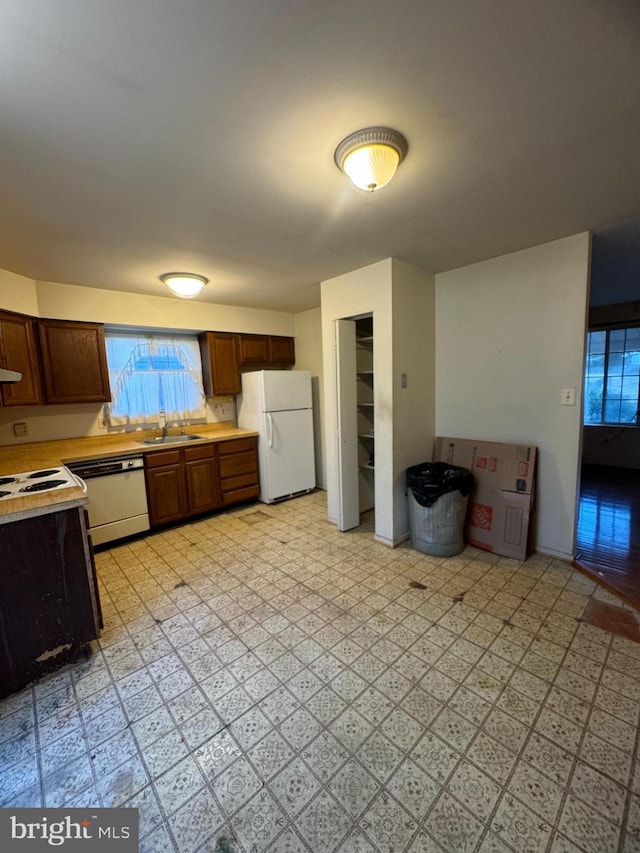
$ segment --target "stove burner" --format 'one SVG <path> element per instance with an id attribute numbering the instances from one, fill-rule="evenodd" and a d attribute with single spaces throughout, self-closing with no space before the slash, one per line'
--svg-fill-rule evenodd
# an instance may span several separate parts
<path id="1" fill-rule="evenodd" d="M 0 486 L 7 485 L 12 483 L 17 482 L 17 478 L 13 477 L 1 477 L 0 480 Z M 8 495 L 8 492 L 3 493 Z"/>
<path id="2" fill-rule="evenodd" d="M 61 485 L 66 485 L 67 481 L 65 480 L 45 480 L 47 481 L 36 482 L 24 487 L 19 490 L 21 492 L 33 492 L 49 490 Z"/>
<path id="3" fill-rule="evenodd" d="M 3 490 L 5 491 L 0 491 L 0 498 L 6 497 L 7 496 L 11 494 L 11 492 L 9 491 Z"/>
<path id="4" fill-rule="evenodd" d="M 27 479 L 36 479 L 46 477 L 59 473 L 60 469 L 48 469 L 46 470 L 42 470 L 33 472 L 28 475 Z"/>

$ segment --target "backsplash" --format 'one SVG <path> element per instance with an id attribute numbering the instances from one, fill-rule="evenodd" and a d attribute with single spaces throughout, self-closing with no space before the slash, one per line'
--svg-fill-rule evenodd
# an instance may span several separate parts
<path id="1" fill-rule="evenodd" d="M 107 428 L 104 423 L 103 404 L 78 404 L 16 407 L 0 407 L 0 446 L 18 445 L 32 442 L 91 436 L 103 436 L 134 432 L 139 428 L 134 427 L 118 428 Z M 208 399 L 206 405 L 206 421 L 198 422 L 215 423 L 230 421 L 236 423 L 235 397 L 226 396 Z M 14 430 L 15 424 L 26 424 L 26 434 L 16 436 Z M 175 423 L 170 420 L 168 425 Z"/>

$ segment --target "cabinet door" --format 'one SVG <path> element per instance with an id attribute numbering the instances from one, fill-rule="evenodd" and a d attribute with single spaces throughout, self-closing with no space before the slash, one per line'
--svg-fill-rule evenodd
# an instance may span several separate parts
<path id="1" fill-rule="evenodd" d="M 111 399 L 110 394 L 103 325 L 98 324 L 53 320 L 39 320 L 38 325 L 42 357 L 46 402 L 51 403 L 106 402 Z"/>
<path id="2" fill-rule="evenodd" d="M 266 365 L 269 361 L 269 340 L 267 336 L 261 335 L 238 334 L 238 344 L 239 362 L 240 366 L 254 365 Z"/>
<path id="3" fill-rule="evenodd" d="M 219 480 L 214 458 L 185 462 L 188 508 L 189 514 L 203 513 L 219 507 L 221 503 L 219 492 Z"/>
<path id="4" fill-rule="evenodd" d="M 268 340 L 269 346 L 269 363 L 283 365 L 295 365 L 295 351 L 294 338 L 290 337 L 270 336 Z"/>
<path id="5" fill-rule="evenodd" d="M 34 323 L 32 318 L 7 312 L 0 312 L 0 367 L 22 373 L 22 379 L 16 383 L 4 384 L 0 389 L 0 402 L 6 406 L 12 406 L 42 404 L 43 400 L 42 389 Z"/>
<path id="6" fill-rule="evenodd" d="M 186 492 L 184 463 L 155 468 L 146 468 L 147 500 L 151 527 L 182 519 L 188 514 L 188 508 Z"/>
<path id="7" fill-rule="evenodd" d="M 237 347 L 237 338 L 236 334 L 217 332 L 207 332 L 199 336 L 203 373 L 204 389 L 207 396 L 231 394 L 241 393 L 241 381 L 238 362 Z"/>

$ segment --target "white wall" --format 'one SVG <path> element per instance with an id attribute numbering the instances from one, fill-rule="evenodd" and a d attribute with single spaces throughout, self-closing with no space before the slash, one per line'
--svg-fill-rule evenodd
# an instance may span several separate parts
<path id="1" fill-rule="evenodd" d="M 32 315 L 38 315 L 36 282 L 28 278 L 0 269 L 0 308 L 11 311 Z"/>
<path id="2" fill-rule="evenodd" d="M 312 381 L 314 433 L 315 445 L 316 482 L 319 487 L 324 488 L 326 483 L 325 464 L 325 440 L 322 414 L 324 407 L 323 359 L 322 340 L 322 323 L 321 308 L 316 308 L 295 315 L 296 361 L 295 368 L 310 371 Z"/>
<path id="3" fill-rule="evenodd" d="M 539 448 L 537 515 L 534 545 L 540 551 L 568 558 L 573 557 L 576 516 L 576 497 L 580 451 L 584 346 L 588 294 L 590 234 L 584 233 L 436 276 L 436 432 L 441 435 L 533 444 Z M 560 406 L 562 388 L 576 387 L 576 406 Z"/>
<path id="4" fill-rule="evenodd" d="M 394 546 L 408 537 L 408 528 L 405 489 L 405 467 L 431 458 L 434 432 L 434 402 L 435 368 L 433 335 L 435 311 L 433 275 L 394 259 L 388 259 L 321 284 L 325 405 L 326 461 L 329 520 L 336 522 L 338 515 L 338 487 L 339 481 L 335 440 L 337 429 L 337 398 L 334 338 L 334 320 L 373 313 L 374 354 L 375 444 L 375 539 Z M 401 373 L 407 373 L 407 389 L 401 389 Z"/>
<path id="5" fill-rule="evenodd" d="M 392 275 L 393 404 L 394 503 L 397 508 L 394 520 L 394 538 L 397 542 L 408 532 L 408 520 L 406 506 L 406 470 L 409 466 L 431 460 L 435 434 L 435 275 L 393 258 Z M 407 387 L 402 389 L 401 374 L 407 375 Z"/>
<path id="6" fill-rule="evenodd" d="M 39 316 L 111 324 L 198 331 L 213 330 L 293 336 L 295 328 L 294 315 L 289 313 L 251 309 L 171 297 L 162 297 L 47 282 L 36 282 Z"/>

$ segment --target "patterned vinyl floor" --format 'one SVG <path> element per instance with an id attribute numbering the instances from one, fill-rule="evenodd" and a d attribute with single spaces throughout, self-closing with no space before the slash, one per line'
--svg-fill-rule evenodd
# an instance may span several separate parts
<path id="1" fill-rule="evenodd" d="M 391 550 L 372 541 L 371 521 L 344 535 L 326 521 L 325 495 L 320 492 L 275 506 L 254 505 L 151 536 L 96 555 L 106 628 L 92 656 L 0 702 L 0 806 L 128 806 L 140 808 L 141 851 L 235 851 L 247 853 L 435 853 L 441 851 L 592 853 L 640 850 L 640 773 L 637 761 L 640 688 L 640 645 L 580 620 L 591 599 L 621 603 L 563 562 L 536 555 L 522 564 L 469 548 L 453 559 L 430 558 L 406 547 Z"/>

